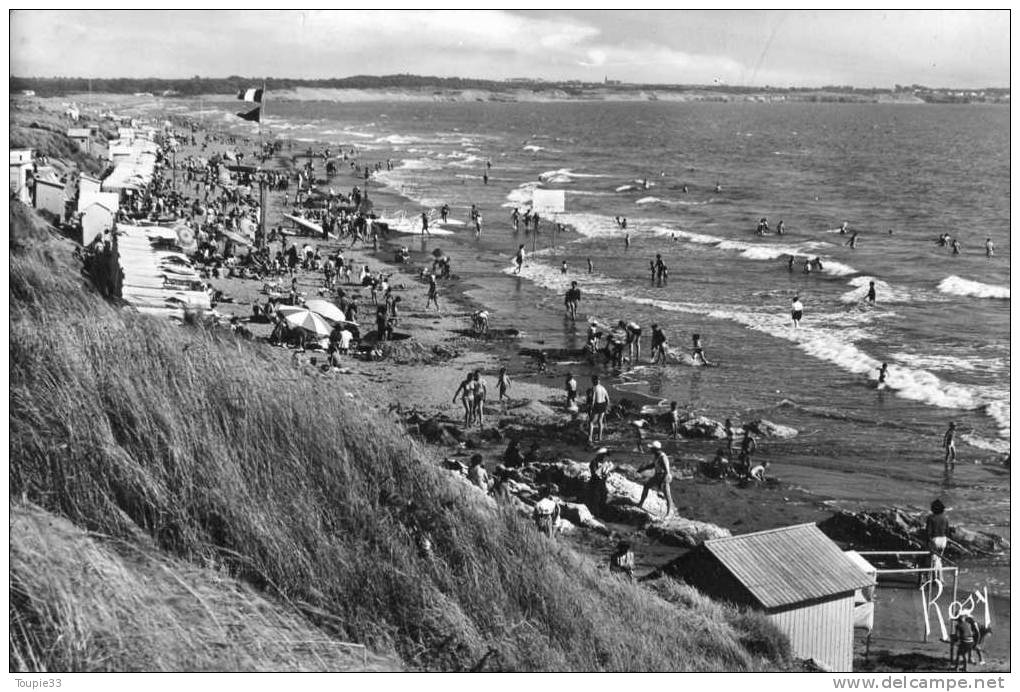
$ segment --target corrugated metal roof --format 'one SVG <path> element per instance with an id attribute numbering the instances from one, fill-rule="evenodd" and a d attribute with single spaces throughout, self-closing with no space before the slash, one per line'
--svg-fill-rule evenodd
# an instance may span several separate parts
<path id="1" fill-rule="evenodd" d="M 778 529 L 706 541 L 704 547 L 728 570 L 767 608 L 775 608 L 813 599 L 822 598 L 872 585 L 875 581 L 863 572 L 814 524 L 803 524 Z"/>

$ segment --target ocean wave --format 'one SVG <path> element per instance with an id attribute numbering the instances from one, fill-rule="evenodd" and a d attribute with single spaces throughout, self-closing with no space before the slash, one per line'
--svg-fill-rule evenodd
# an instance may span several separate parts
<path id="1" fill-rule="evenodd" d="M 914 368 L 948 372 L 994 372 L 998 371 L 1007 372 L 1009 367 L 1002 358 L 985 358 L 972 355 L 960 354 L 956 355 L 916 354 L 901 352 L 890 354 L 889 360 Z"/>
<path id="2" fill-rule="evenodd" d="M 504 207 L 513 208 L 513 207 L 530 205 L 532 202 L 534 190 L 538 188 L 539 183 L 535 182 L 528 182 L 520 185 L 508 193 L 506 197 L 507 201 L 500 206 Z"/>
<path id="3" fill-rule="evenodd" d="M 964 279 L 958 276 L 952 275 L 941 281 L 938 285 L 938 290 L 944 293 L 952 295 L 1010 300 L 1010 288 L 1006 286 L 997 286 Z"/>
<path id="4" fill-rule="evenodd" d="M 539 174 L 538 179 L 543 182 L 570 182 L 574 179 L 579 178 L 601 178 L 609 176 L 601 174 L 593 174 L 579 173 L 567 168 L 562 169 L 547 171 Z"/>
<path id="5" fill-rule="evenodd" d="M 374 143 L 381 144 L 401 145 L 414 143 L 424 141 L 420 138 L 408 135 L 392 134 L 374 139 Z"/>
<path id="6" fill-rule="evenodd" d="M 815 257 L 816 255 L 808 245 L 784 245 L 757 243 L 726 239 L 716 236 L 660 227 L 659 232 L 663 231 L 674 234 L 679 239 L 698 244 L 712 245 L 721 250 L 730 250 L 740 252 L 744 258 L 754 260 L 773 260 L 792 255 L 799 258 Z M 823 263 L 823 273 L 839 276 L 846 276 L 859 273 L 854 267 L 827 258 Z"/>
<path id="7" fill-rule="evenodd" d="M 641 205 L 644 204 L 660 203 L 664 201 L 659 198 L 653 196 L 649 196 L 636 200 L 635 204 Z"/>
<path id="8" fill-rule="evenodd" d="M 854 342 L 867 336 L 864 326 L 875 318 L 868 312 L 811 313 L 809 305 L 808 320 L 798 329 L 792 328 L 785 309 L 765 309 L 747 306 L 719 307 L 701 304 L 676 302 L 636 296 L 618 281 L 591 281 L 586 274 L 584 280 L 585 290 L 591 293 L 673 312 L 698 315 L 735 322 L 753 330 L 794 343 L 802 351 L 815 358 L 832 364 L 847 372 L 875 379 L 882 362 L 859 349 Z M 941 408 L 983 411 L 997 423 L 1000 436 L 1008 439 L 1010 412 L 1009 394 L 993 388 L 949 382 L 924 369 L 906 366 L 890 368 L 886 381 L 890 390 L 900 397 Z M 564 278 L 556 267 L 534 262 L 524 268 L 520 274 L 541 286 L 555 290 L 562 290 Z"/>
<path id="9" fill-rule="evenodd" d="M 534 152 L 536 153 L 540 151 L 547 151 L 546 147 L 542 147 L 537 145 L 523 145 L 522 150 Z"/>

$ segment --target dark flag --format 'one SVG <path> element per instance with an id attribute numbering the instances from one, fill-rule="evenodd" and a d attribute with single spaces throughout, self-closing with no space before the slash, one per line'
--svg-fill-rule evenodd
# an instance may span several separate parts
<path id="1" fill-rule="evenodd" d="M 263 89 L 259 88 L 258 89 L 252 88 L 254 89 L 247 89 L 241 90 L 238 94 L 237 99 L 250 102 L 256 102 L 261 103 L 263 94 Z"/>
<path id="2" fill-rule="evenodd" d="M 259 106 L 247 112 L 240 112 L 236 115 L 245 120 L 253 122 L 260 122 L 260 113 L 261 107 Z"/>

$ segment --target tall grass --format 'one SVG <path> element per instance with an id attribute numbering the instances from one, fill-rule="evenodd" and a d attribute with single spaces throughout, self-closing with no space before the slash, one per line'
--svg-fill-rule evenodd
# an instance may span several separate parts
<path id="1" fill-rule="evenodd" d="M 616 670 L 750 670 L 782 662 L 761 657 L 776 646 L 740 643 L 749 629 L 735 610 L 669 600 L 598 570 L 592 560 L 538 534 L 529 522 L 452 479 L 433 464 L 380 402 L 345 397 L 343 381 L 303 373 L 280 361 L 278 352 L 200 328 L 181 328 L 108 305 L 84 287 L 51 246 L 22 249 L 11 256 L 10 491 L 91 531 L 127 538 L 142 530 L 166 553 L 222 571 L 300 609 L 308 620 L 330 636 L 397 652 L 405 665 L 415 669 Z M 12 646 L 39 648 L 12 628 Z M 779 639 L 778 633 L 764 625 L 759 637 Z M 25 666 L 49 665 L 24 654 Z M 431 538 L 432 551 L 421 549 L 421 535 Z"/>

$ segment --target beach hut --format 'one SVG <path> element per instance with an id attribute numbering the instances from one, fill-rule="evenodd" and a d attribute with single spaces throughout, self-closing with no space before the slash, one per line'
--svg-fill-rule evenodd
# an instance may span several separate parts
<path id="1" fill-rule="evenodd" d="M 34 167 L 33 153 L 31 149 L 15 149 L 10 151 L 10 191 L 25 204 L 31 204 L 31 197 L 30 190 L 27 184 Z"/>
<path id="2" fill-rule="evenodd" d="M 113 228 L 117 205 L 109 202 L 96 200 L 87 205 L 81 212 L 82 240 L 82 245 L 88 245 L 97 237 Z"/>
<path id="3" fill-rule="evenodd" d="M 84 174 L 80 174 L 78 182 L 79 198 L 88 198 L 101 191 L 101 181 L 97 178 Z"/>
<path id="4" fill-rule="evenodd" d="M 849 558 L 815 524 L 802 524 L 772 530 L 710 540 L 672 563 L 667 570 L 712 598 L 761 611 L 789 638 L 794 656 L 812 660 L 822 668 L 836 672 L 852 672 L 855 613 L 855 591 L 875 585 L 875 576 L 867 574 Z"/>
<path id="5" fill-rule="evenodd" d="M 38 177 L 35 182 L 35 209 L 45 212 L 59 220 L 63 220 L 65 213 L 67 200 L 65 183 L 49 177 Z"/>
<path id="6" fill-rule="evenodd" d="M 87 153 L 91 153 L 91 146 L 92 142 L 91 137 L 91 132 L 90 128 L 70 128 L 67 132 L 67 136 L 78 145 L 80 150 Z"/>

